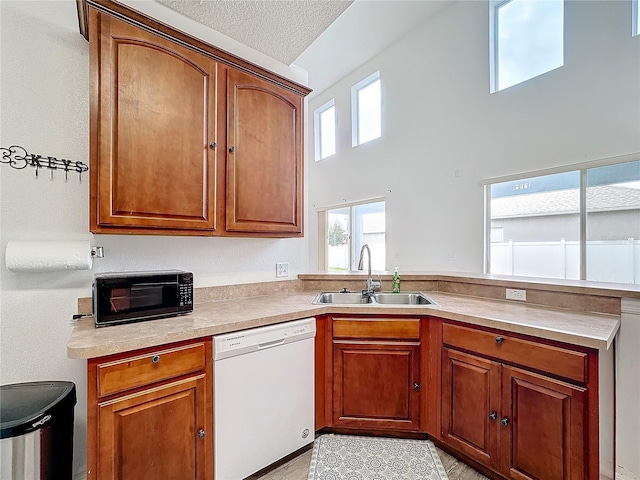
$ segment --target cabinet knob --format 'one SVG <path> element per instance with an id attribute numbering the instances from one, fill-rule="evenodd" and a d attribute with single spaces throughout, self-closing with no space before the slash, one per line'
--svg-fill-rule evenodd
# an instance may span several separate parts
<path id="1" fill-rule="evenodd" d="M 495 412 L 493 412 L 489 414 L 489 418 L 490 420 L 495 421 L 497 418 L 497 413 Z"/>
<path id="2" fill-rule="evenodd" d="M 419 383 L 415 382 L 414 383 L 413 387 L 415 391 L 419 391 L 420 390 L 420 386 Z"/>
<path id="3" fill-rule="evenodd" d="M 506 426 L 509 424 L 509 419 L 506 417 L 505 417 L 500 420 L 501 425 Z"/>
<path id="4" fill-rule="evenodd" d="M 202 439 L 205 437 L 206 433 L 204 429 L 200 429 L 198 432 L 198 436 L 201 440 Z"/>
<path id="5" fill-rule="evenodd" d="M 496 336 L 498 337 L 495 337 L 495 341 L 497 344 L 501 344 L 504 340 L 504 338 L 500 336 Z"/>
<path id="6" fill-rule="evenodd" d="M 152 363 L 156 364 L 159 363 L 160 359 L 160 355 L 156 355 L 158 354 L 154 355 L 153 355 L 151 359 Z"/>
<path id="7" fill-rule="evenodd" d="M 211 142 L 209 146 L 213 149 L 215 149 L 217 147 L 217 143 L 214 141 L 215 142 Z"/>
<path id="8" fill-rule="evenodd" d="M 229 148 L 229 152 L 232 153 L 236 152 L 235 151 L 235 147 L 233 146 L 232 146 Z"/>

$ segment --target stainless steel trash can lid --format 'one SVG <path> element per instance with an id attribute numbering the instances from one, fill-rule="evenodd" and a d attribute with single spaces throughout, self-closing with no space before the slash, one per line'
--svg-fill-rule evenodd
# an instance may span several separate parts
<path id="1" fill-rule="evenodd" d="M 72 413 L 77 400 L 74 382 L 56 381 L 38 382 L 19 383 L 0 386 L 0 439 L 22 435 L 37 430 L 54 421 L 59 417 L 66 416 Z"/>

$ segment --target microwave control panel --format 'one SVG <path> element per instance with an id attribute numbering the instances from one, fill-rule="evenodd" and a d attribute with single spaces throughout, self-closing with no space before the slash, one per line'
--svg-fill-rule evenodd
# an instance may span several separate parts
<path id="1" fill-rule="evenodd" d="M 179 306 L 181 307 L 186 306 L 193 305 L 193 284 L 179 284 Z"/>

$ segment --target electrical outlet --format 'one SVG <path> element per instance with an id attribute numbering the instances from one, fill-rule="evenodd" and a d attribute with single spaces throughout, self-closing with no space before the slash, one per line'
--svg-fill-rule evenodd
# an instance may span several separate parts
<path id="1" fill-rule="evenodd" d="M 283 263 L 276 263 L 276 277 L 288 277 L 289 275 L 289 263 L 281 262 Z"/>
<path id="2" fill-rule="evenodd" d="M 447 258 L 448 261 L 456 261 L 456 257 L 455 253 L 448 253 Z"/>
<path id="3" fill-rule="evenodd" d="M 511 289 L 507 288 L 506 291 L 506 299 L 511 300 L 526 301 L 526 290 L 516 289 Z"/>

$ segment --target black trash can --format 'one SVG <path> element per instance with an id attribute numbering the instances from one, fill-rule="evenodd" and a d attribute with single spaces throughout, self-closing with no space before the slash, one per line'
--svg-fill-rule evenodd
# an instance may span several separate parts
<path id="1" fill-rule="evenodd" d="M 72 480 L 74 412 L 76 402 L 76 391 L 74 382 L 51 381 L 22 383 L 0 386 L 0 449 L 1 453 L 0 466 L 0 479 L 5 480 Z"/>

